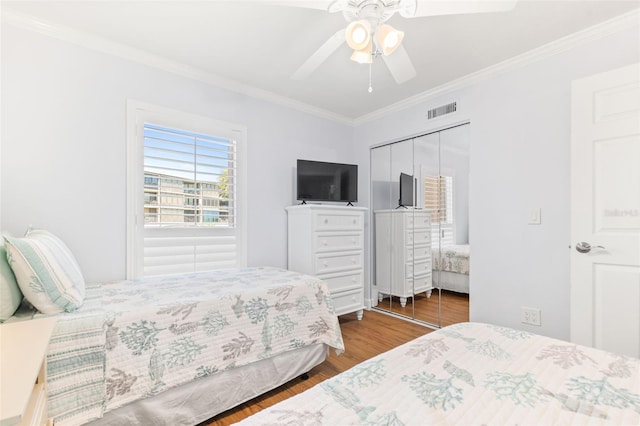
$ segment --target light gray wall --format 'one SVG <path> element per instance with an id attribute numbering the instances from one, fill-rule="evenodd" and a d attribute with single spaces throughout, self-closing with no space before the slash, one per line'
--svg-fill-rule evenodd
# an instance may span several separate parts
<path id="1" fill-rule="evenodd" d="M 357 127 L 355 134 L 357 162 L 365 164 L 372 145 L 421 133 L 457 122 L 470 120 L 470 177 L 471 305 L 470 320 L 506 325 L 564 339 L 569 339 L 569 279 L 570 167 L 570 116 L 571 82 L 576 79 L 640 61 L 639 29 L 635 27 L 542 60 L 457 91 L 425 101 L 420 105 Z M 426 122 L 427 109 L 454 101 L 459 101 L 460 111 L 450 117 Z M 542 327 L 530 327 L 520 323 L 520 306 L 539 307 L 542 311 Z M 542 225 L 527 225 L 528 209 L 536 207 L 542 208 Z"/>
<path id="2" fill-rule="evenodd" d="M 2 115 L 0 174 L 0 215 L 3 229 L 20 236 L 30 224 L 58 233 L 77 256 L 88 281 L 120 279 L 125 276 L 125 134 L 126 102 L 129 98 L 248 126 L 248 264 L 286 266 L 286 216 L 283 208 L 293 200 L 292 175 L 296 158 L 358 163 L 359 167 L 359 205 L 369 206 L 369 148 L 373 145 L 421 133 L 459 121 L 471 120 L 470 239 L 472 243 L 471 319 L 524 328 L 519 322 L 521 306 L 541 307 L 543 327 L 530 330 L 561 338 L 569 338 L 569 187 L 570 83 L 575 79 L 640 61 L 638 27 L 625 31 L 440 97 L 354 129 L 148 67 L 135 64 L 4 24 L 1 29 Z M 426 123 L 426 109 L 457 99 L 461 110 L 453 117 Z M 542 208 L 542 226 L 527 225 L 528 208 Z"/>
<path id="3" fill-rule="evenodd" d="M 286 267 L 286 214 L 284 208 L 292 201 L 292 173 L 297 158 L 345 162 L 353 162 L 350 145 L 353 128 L 145 66 L 137 64 L 18 28 L 3 24 L 1 36 L 2 118 L 0 210 L 3 230 L 21 236 L 29 225 L 50 230 L 61 237 L 75 254 L 88 281 L 123 279 L 125 275 L 126 201 L 126 100 L 132 99 L 247 126 L 248 168 L 248 265 L 269 265 Z"/>

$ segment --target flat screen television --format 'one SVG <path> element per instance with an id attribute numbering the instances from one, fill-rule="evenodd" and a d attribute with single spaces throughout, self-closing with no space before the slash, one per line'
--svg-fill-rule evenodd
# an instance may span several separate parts
<path id="1" fill-rule="evenodd" d="M 399 202 L 398 200 L 399 207 L 407 207 L 414 206 L 414 176 L 402 173 L 401 172 L 399 182 Z"/>
<path id="2" fill-rule="evenodd" d="M 305 160 L 297 159 L 297 199 L 304 202 L 309 201 L 321 201 L 344 202 L 350 203 L 357 201 L 358 171 L 357 165 Z"/>

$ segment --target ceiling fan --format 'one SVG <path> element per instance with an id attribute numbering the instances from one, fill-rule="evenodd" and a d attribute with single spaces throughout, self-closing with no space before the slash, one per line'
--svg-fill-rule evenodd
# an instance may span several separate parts
<path id="1" fill-rule="evenodd" d="M 333 53 L 345 42 L 353 49 L 351 59 L 357 63 L 371 64 L 376 57 L 381 57 L 399 85 L 416 77 L 416 71 L 410 58 L 402 43 L 404 32 L 396 29 L 385 23 L 396 13 L 405 18 L 411 18 L 442 15 L 494 12 L 507 11 L 513 9 L 517 0 L 349 0 L 319 1 L 308 0 L 273 1 L 267 0 L 271 4 L 320 9 L 333 13 L 342 12 L 348 25 L 334 34 L 307 59 L 290 78 L 298 80 L 306 79 Z"/>

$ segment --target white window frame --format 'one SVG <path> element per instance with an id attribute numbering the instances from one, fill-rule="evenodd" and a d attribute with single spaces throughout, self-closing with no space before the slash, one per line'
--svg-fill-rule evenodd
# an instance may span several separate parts
<path id="1" fill-rule="evenodd" d="M 247 240 L 246 231 L 247 227 L 246 166 L 246 135 L 247 131 L 245 126 L 224 122 L 203 116 L 128 99 L 127 104 L 127 224 L 126 275 L 128 280 L 143 277 L 144 245 L 144 123 L 153 123 L 171 128 L 188 130 L 194 132 L 232 139 L 236 141 L 236 191 L 235 198 L 236 210 L 234 234 L 236 239 L 236 257 L 238 267 L 247 267 Z M 202 231 L 211 233 L 222 232 L 229 232 L 228 228 L 203 228 L 193 229 L 194 234 Z M 167 227 L 167 234 L 169 238 L 175 230 Z"/>

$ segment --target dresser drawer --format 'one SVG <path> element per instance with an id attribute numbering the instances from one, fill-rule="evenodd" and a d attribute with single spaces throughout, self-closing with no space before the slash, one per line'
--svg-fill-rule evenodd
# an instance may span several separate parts
<path id="1" fill-rule="evenodd" d="M 423 231 L 417 230 L 415 231 L 408 231 L 406 234 L 406 240 L 408 245 L 421 244 L 430 244 L 431 240 L 430 232 L 426 230 Z"/>
<path id="2" fill-rule="evenodd" d="M 342 273 L 338 275 L 334 274 L 328 275 L 319 275 L 318 278 L 322 279 L 328 286 L 331 293 L 334 293 L 343 291 L 352 290 L 355 288 L 362 288 L 364 283 L 362 270 L 356 272 Z"/>
<path id="3" fill-rule="evenodd" d="M 316 258 L 316 262 L 315 273 L 316 275 L 353 269 L 359 269 L 363 267 L 363 258 L 362 251 L 355 252 L 336 254 L 328 254 L 318 255 Z"/>
<path id="4" fill-rule="evenodd" d="M 432 276 L 430 272 L 428 275 L 418 276 L 408 280 L 408 285 L 413 286 L 414 290 L 413 292 L 416 293 L 426 292 L 427 291 L 432 290 L 433 286 L 432 285 Z"/>
<path id="5" fill-rule="evenodd" d="M 430 228 L 430 216 L 422 212 L 418 213 L 412 214 L 405 216 L 406 228 L 409 229 L 425 229 Z"/>
<path id="6" fill-rule="evenodd" d="M 334 306 L 337 315 L 341 315 L 362 309 L 364 305 L 364 300 L 363 293 L 362 289 L 338 293 L 331 296 Z"/>
<path id="7" fill-rule="evenodd" d="M 359 250 L 363 245 L 363 236 L 361 232 L 347 233 L 331 233 L 323 232 L 323 233 L 314 233 L 314 248 L 315 252 Z"/>
<path id="8" fill-rule="evenodd" d="M 407 252 L 407 261 L 413 261 L 414 259 L 419 260 L 431 259 L 431 250 L 430 245 L 417 245 L 415 246 L 411 245 L 406 248 Z"/>
<path id="9" fill-rule="evenodd" d="M 412 278 L 415 276 L 420 276 L 422 275 L 431 274 L 431 261 L 430 259 L 427 261 L 423 261 L 412 263 L 406 264 L 406 278 Z"/>
<path id="10" fill-rule="evenodd" d="M 351 213 L 347 212 L 341 213 L 326 212 L 328 213 L 319 212 L 315 214 L 315 229 L 320 231 L 343 230 L 361 230 L 363 227 L 363 215 L 359 213 Z"/>

